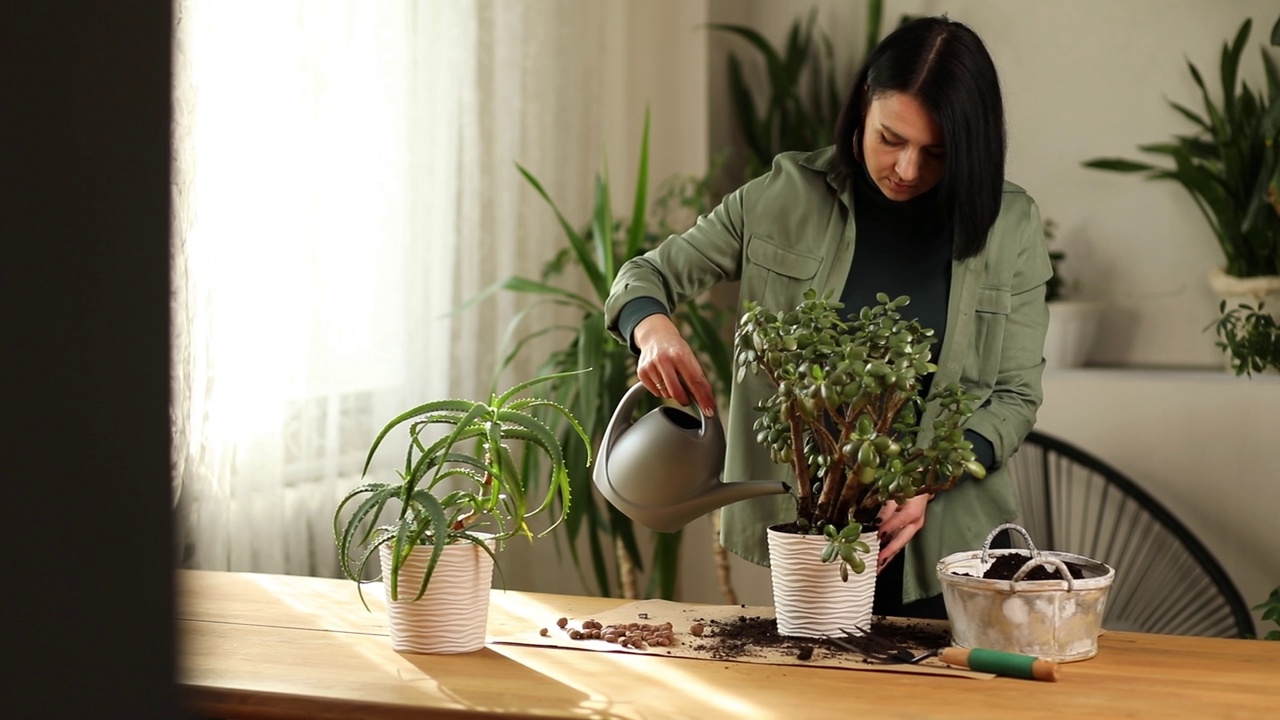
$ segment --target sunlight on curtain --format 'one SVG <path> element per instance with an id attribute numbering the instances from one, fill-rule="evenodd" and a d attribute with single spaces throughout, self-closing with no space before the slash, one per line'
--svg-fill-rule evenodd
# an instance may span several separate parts
<path id="1" fill-rule="evenodd" d="M 605 147 L 610 149 L 616 212 L 626 212 L 644 108 L 653 103 L 654 121 L 654 181 L 675 169 L 700 169 L 705 159 L 705 34 L 695 28 L 706 19 L 706 0 L 378 0 L 178 0 L 175 31 L 173 319 L 174 469 L 179 556 L 186 567 L 325 575 L 337 574 L 330 516 L 340 497 L 358 482 L 368 443 L 387 420 L 412 405 L 445 396 L 476 396 L 488 391 L 508 321 L 533 302 L 526 296 L 501 292 L 445 320 L 444 315 L 509 275 L 535 276 L 567 244 L 552 212 L 516 170 L 517 162 L 532 171 L 574 225 L 587 219 Z M 548 335 L 531 344 L 499 383 L 505 386 L 532 377 L 540 361 L 567 339 Z M 564 308 L 538 306 L 531 327 L 578 321 Z M 397 454 L 390 449 L 377 460 L 389 467 Z"/>
<path id="2" fill-rule="evenodd" d="M 174 412 L 179 552 L 184 567 L 330 575 L 337 573 L 330 517 L 339 498 L 358 481 L 369 442 L 386 419 L 424 398 L 448 394 L 450 323 L 441 317 L 453 304 L 452 270 L 456 235 L 459 67 L 474 54 L 472 16 L 465 2 L 432 3 L 430 19 L 419 15 L 416 2 L 266 2 L 186 0 L 178 4 L 175 29 Z"/>

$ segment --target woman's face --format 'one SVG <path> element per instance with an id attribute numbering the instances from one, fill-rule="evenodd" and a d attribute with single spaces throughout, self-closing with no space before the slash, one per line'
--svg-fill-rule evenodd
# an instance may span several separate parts
<path id="1" fill-rule="evenodd" d="M 862 134 L 862 155 L 870 176 L 886 197 L 896 201 L 909 200 L 937 186 L 945 171 L 944 139 L 940 128 L 918 100 L 910 94 L 895 92 L 879 96 L 872 101 L 868 110 Z"/>

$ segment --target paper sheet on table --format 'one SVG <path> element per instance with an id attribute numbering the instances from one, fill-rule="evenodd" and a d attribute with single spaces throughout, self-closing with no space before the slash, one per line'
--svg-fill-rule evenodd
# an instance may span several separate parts
<path id="1" fill-rule="evenodd" d="M 489 642 L 559 647 L 581 650 L 643 654 L 721 661 L 929 674 L 990 680 L 994 675 L 949 666 L 933 657 L 916 664 L 873 664 L 855 653 L 834 651 L 816 642 L 800 641 L 797 646 L 813 646 L 812 656 L 804 660 L 799 659 L 797 649 L 751 647 L 742 652 L 726 653 L 715 639 L 715 621 L 728 622 L 743 616 L 750 618 L 774 618 L 774 609 L 768 606 L 698 605 L 660 600 L 645 600 L 624 605 L 603 613 L 581 617 L 566 616 L 569 622 L 563 630 L 556 625 L 557 617 L 528 617 L 528 630 L 489 636 Z M 600 639 L 576 640 L 569 637 L 568 630 L 581 627 L 586 620 L 594 620 L 605 625 L 625 623 L 673 624 L 675 643 L 669 646 L 652 646 L 645 649 L 629 648 Z M 694 623 L 701 623 L 707 629 L 700 638 L 689 631 Z M 545 637 L 539 633 L 544 627 L 549 631 Z"/>

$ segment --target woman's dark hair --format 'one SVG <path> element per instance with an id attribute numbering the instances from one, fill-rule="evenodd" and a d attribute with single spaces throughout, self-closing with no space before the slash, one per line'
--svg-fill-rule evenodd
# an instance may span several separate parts
<path id="1" fill-rule="evenodd" d="M 862 172 L 860 137 L 871 101 L 889 93 L 908 93 L 920 101 L 940 127 L 944 138 L 946 167 L 939 188 L 939 203 L 955 229 L 954 257 L 961 260 L 978 254 L 985 246 L 987 235 L 1000 210 L 1006 153 L 1005 122 L 1000 86 L 994 63 L 979 37 L 966 25 L 941 17 L 925 17 L 906 22 L 875 46 L 854 81 L 836 125 L 835 138 L 840 164 L 848 171 Z"/>

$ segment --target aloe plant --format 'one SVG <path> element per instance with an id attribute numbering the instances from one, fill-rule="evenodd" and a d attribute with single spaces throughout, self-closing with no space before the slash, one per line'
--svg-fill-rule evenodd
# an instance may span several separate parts
<path id="1" fill-rule="evenodd" d="M 1113 156 L 1085 161 L 1085 167 L 1109 171 L 1145 174 L 1148 179 L 1178 181 L 1191 196 L 1216 235 L 1226 260 L 1226 274 L 1241 277 L 1280 275 L 1280 73 L 1265 47 L 1261 51 L 1267 86 L 1266 93 L 1254 90 L 1238 79 L 1240 59 L 1251 32 L 1251 20 L 1245 20 L 1232 42 L 1223 45 L 1220 62 L 1221 104 L 1212 101 L 1200 70 L 1188 60 L 1188 69 L 1202 96 L 1204 115 L 1172 100 L 1171 107 L 1196 126 L 1192 133 L 1174 136 L 1173 141 L 1141 145 L 1138 150 L 1171 159 L 1173 168 Z M 1280 19 L 1271 32 L 1271 45 L 1280 45 Z"/>
<path id="2" fill-rule="evenodd" d="M 864 571 L 864 564 L 855 551 L 868 552 L 867 546 L 857 540 L 864 527 L 875 520 L 883 504 L 947 490 L 966 474 L 982 479 L 987 472 L 974 455 L 972 443 L 964 438 L 964 421 L 973 414 L 975 397 L 954 383 L 936 394 L 940 407 L 928 443 L 919 443 L 924 401 L 920 394 L 922 378 L 937 369 L 930 356 L 936 333 L 900 313 L 910 298 L 877 294 L 878 305 L 864 308 L 849 323 L 841 318 L 842 304 L 809 289 L 798 307 L 776 313 L 748 300 L 734 340 L 739 383 L 748 371 L 765 374 L 776 390 L 757 405 L 760 415 L 753 427 L 757 442 L 769 449 L 772 461 L 791 467 L 797 504 L 796 532 L 823 535 L 829 542 L 822 555 L 823 562 L 840 561 L 841 576 Z"/>
<path id="3" fill-rule="evenodd" d="M 707 25 L 710 29 L 731 33 L 747 41 L 764 62 L 768 83 L 764 96 L 758 100 L 749 88 L 742 61 L 736 53 L 729 53 L 728 66 L 730 91 L 736 119 L 748 151 L 746 172 L 749 177 L 755 177 L 767 170 L 778 153 L 795 150 L 814 150 L 832 144 L 835 125 L 851 73 L 841 71 L 836 64 L 831 38 L 823 31 L 814 32 L 817 12 L 815 7 L 803 22 L 798 17 L 791 25 L 784 48 L 777 48 L 755 29 L 742 25 L 715 23 Z M 879 42 L 884 0 L 867 0 L 864 52 L 869 53 Z"/>
<path id="4" fill-rule="evenodd" d="M 568 409 L 546 398 L 520 396 L 529 388 L 581 376 L 586 370 L 541 376 L 519 384 L 485 402 L 458 399 L 443 399 L 421 404 L 391 419 L 372 441 L 361 476 L 366 477 L 375 454 L 394 429 L 407 425 L 409 438 L 404 463 L 396 482 L 367 482 L 351 490 L 338 504 L 333 520 L 340 565 L 347 578 L 364 583 L 365 568 L 381 547 L 391 545 L 393 558 L 387 583 L 392 601 L 399 598 L 399 572 L 409 554 L 419 548 L 430 548 L 429 564 L 414 599 L 424 595 L 441 553 L 447 545 L 466 542 L 479 546 L 492 556 L 505 540 L 518 535 L 534 538 L 528 518 L 548 510 L 559 514 L 539 535 L 545 535 L 562 522 L 571 507 L 570 462 L 591 457 L 587 434 Z M 526 457 L 538 453 L 550 460 L 549 482 L 541 500 L 534 504 L 531 478 L 514 459 L 510 443 L 523 444 Z M 536 413 L 547 410 L 574 434 L 582 451 L 570 458 L 550 425 Z M 450 429 L 434 442 L 423 435 L 441 425 Z M 379 524 L 388 504 L 399 510 L 389 524 Z"/>
<path id="5" fill-rule="evenodd" d="M 481 292 L 461 307 L 465 308 L 498 291 L 518 292 L 535 299 L 509 323 L 505 345 L 512 346 L 498 367 L 505 370 L 534 338 L 554 333 L 568 334 L 568 343 L 545 358 L 541 371 L 561 372 L 581 367 L 597 368 L 589 378 L 561 378 L 551 386 L 551 395 L 579 418 L 593 445 L 599 442 L 617 404 L 634 381 L 635 359 L 628 348 L 614 341 L 606 331 L 604 305 L 618 270 L 624 263 L 656 246 L 670 229 L 661 220 L 652 228 L 648 220 L 649 115 L 646 111 L 635 189 L 629 220 L 616 217 L 611 207 L 609 178 L 602 172 L 596 176 L 593 212 L 585 230 L 575 229 L 531 171 L 517 164 L 518 171 L 553 211 L 567 244 L 549 260 L 539 279 L 512 275 Z M 566 444 L 565 455 L 570 467 L 570 487 L 578 501 L 568 512 L 564 524 L 568 549 L 578 573 L 603 596 L 638 596 L 628 565 L 642 572 L 647 565 L 632 521 L 603 500 L 595 500 L 590 468 L 582 462 L 581 451 L 572 440 L 573 428 L 561 427 L 556 430 Z M 730 357 L 727 341 L 722 336 L 723 314 L 708 303 L 690 300 L 672 316 L 703 361 L 714 387 L 727 391 Z M 657 533 L 648 559 L 649 581 L 645 595 L 674 599 L 681 533 Z M 706 178 L 674 187 L 656 203 L 664 207 L 675 201 L 697 214 L 710 210 L 710 181 Z M 581 315 L 575 325 L 546 325 L 523 331 L 525 321 L 550 304 L 569 307 Z M 589 292 L 580 294 L 564 275 L 575 267 L 581 272 Z M 589 558 L 578 555 L 578 539 L 586 537 Z M 621 567 L 611 574 L 608 559 L 613 554 Z"/>

